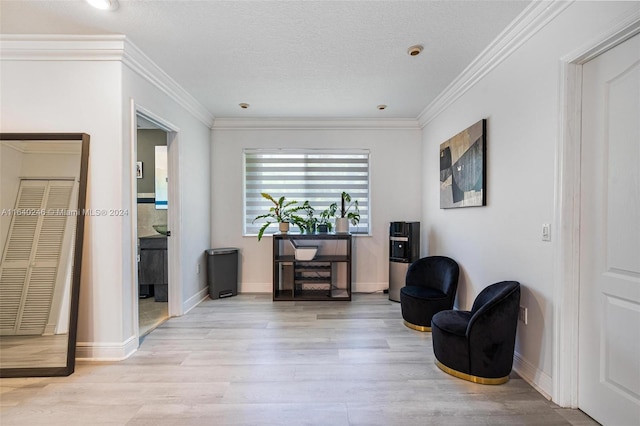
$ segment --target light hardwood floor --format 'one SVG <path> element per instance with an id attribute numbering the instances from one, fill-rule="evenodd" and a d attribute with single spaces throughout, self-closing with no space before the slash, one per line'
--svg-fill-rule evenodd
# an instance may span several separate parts
<path id="1" fill-rule="evenodd" d="M 591 419 L 579 411 L 558 408 L 514 374 L 508 383 L 498 386 L 482 386 L 448 376 L 435 366 L 430 333 L 413 332 L 402 324 L 399 304 L 389 301 L 384 294 L 355 294 L 352 302 L 272 302 L 270 295 L 243 295 L 229 298 L 205 301 L 185 316 L 168 320 L 144 339 L 138 352 L 127 360 L 107 363 L 80 363 L 72 376 L 58 378 L 1 379 L 1 426 L 20 425 L 323 425 L 333 426 L 348 425 L 596 425 Z"/>

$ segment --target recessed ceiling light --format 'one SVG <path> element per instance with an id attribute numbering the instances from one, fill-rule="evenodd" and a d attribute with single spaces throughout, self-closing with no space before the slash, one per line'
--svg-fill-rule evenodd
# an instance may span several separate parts
<path id="1" fill-rule="evenodd" d="M 382 105 L 378 105 L 377 108 L 377 109 L 381 110 L 385 110 L 387 107 L 387 105 L 381 104 Z"/>
<path id="2" fill-rule="evenodd" d="M 415 45 L 408 48 L 407 53 L 411 56 L 415 56 L 419 55 L 422 51 L 423 50 L 423 46 L 421 45 Z"/>
<path id="3" fill-rule="evenodd" d="M 249 108 L 250 105 L 247 103 L 240 103 L 239 106 L 243 109 L 245 109 Z"/>
<path id="4" fill-rule="evenodd" d="M 108 10 L 112 11 L 117 9 L 119 5 L 117 0 L 86 0 L 90 5 L 98 9 L 103 10 Z"/>

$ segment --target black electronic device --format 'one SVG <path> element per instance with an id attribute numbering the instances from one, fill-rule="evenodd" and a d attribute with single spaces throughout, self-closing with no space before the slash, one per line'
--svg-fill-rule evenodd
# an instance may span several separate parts
<path id="1" fill-rule="evenodd" d="M 400 290 L 405 284 L 405 278 L 409 265 L 420 258 L 420 222 L 391 222 L 389 230 L 389 300 L 400 302 Z"/>

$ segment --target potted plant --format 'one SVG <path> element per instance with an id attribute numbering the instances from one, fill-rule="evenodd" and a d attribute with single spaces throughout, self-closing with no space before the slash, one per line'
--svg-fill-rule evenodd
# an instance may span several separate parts
<path id="1" fill-rule="evenodd" d="M 334 217 L 337 210 L 337 204 L 333 203 L 326 209 L 322 211 L 318 220 L 317 228 L 319 233 L 326 233 L 332 231 L 332 224 L 330 219 Z"/>
<path id="2" fill-rule="evenodd" d="M 301 224 L 299 224 L 301 232 L 305 232 L 311 234 L 315 233 L 316 229 L 316 224 L 318 223 L 318 219 L 314 217 L 315 210 L 310 204 L 308 200 L 303 203 L 302 210 L 306 211 L 306 217 Z"/>
<path id="3" fill-rule="evenodd" d="M 336 233 L 345 233 L 349 232 L 349 222 L 355 226 L 359 223 L 360 217 L 357 200 L 352 200 L 350 195 L 343 191 L 341 195 L 341 206 L 339 212 L 339 217 L 336 218 Z"/>
<path id="4" fill-rule="evenodd" d="M 281 197 L 277 200 L 268 193 L 261 193 L 262 197 L 272 202 L 274 206 L 270 207 L 269 212 L 255 217 L 252 223 L 260 219 L 266 219 L 266 222 L 263 224 L 258 233 L 258 240 L 260 241 L 266 229 L 273 223 L 279 223 L 280 227 L 280 232 L 284 233 L 288 232 L 290 222 L 302 227 L 303 227 L 304 219 L 294 213 L 296 213 L 304 208 L 304 206 L 297 205 L 297 201 L 293 200 L 287 201 L 284 196 Z"/>

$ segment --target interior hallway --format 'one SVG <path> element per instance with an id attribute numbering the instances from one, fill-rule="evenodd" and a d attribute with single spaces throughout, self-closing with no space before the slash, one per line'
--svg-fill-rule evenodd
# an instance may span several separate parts
<path id="1" fill-rule="evenodd" d="M 139 351 L 123 362 L 80 363 L 72 376 L 53 378 L 1 379 L 0 384 L 2 425 L 243 425 L 386 425 L 597 425 L 581 411 L 560 408 L 548 401 L 514 373 L 508 383 L 498 386 L 473 384 L 447 375 L 435 367 L 430 334 L 410 330 L 402 324 L 399 304 L 392 302 L 384 294 L 354 294 L 353 302 L 272 302 L 270 294 L 244 294 L 233 297 L 203 302 L 186 315 L 166 321 L 144 339 Z"/>

